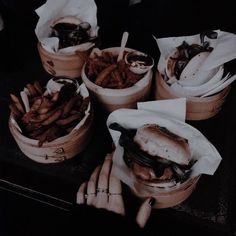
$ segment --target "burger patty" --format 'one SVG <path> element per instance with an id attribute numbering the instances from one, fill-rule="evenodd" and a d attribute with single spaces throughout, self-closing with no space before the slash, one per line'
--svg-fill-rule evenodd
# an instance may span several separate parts
<path id="1" fill-rule="evenodd" d="M 142 166 L 134 162 L 133 162 L 131 167 L 135 176 L 140 179 L 143 180 L 147 181 L 160 180 L 169 180 L 173 179 L 174 175 L 173 171 L 172 171 L 171 167 L 167 167 L 165 168 L 162 176 L 158 177 L 156 175 L 154 171 L 151 167 Z"/>

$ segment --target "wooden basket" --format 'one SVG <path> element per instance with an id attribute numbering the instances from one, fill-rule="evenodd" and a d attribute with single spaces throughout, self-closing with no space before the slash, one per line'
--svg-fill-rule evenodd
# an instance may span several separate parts
<path id="1" fill-rule="evenodd" d="M 81 76 L 81 72 L 82 68 L 88 57 L 91 51 L 91 49 L 90 49 L 86 51 L 78 51 L 77 50 L 75 54 L 61 54 L 53 53 L 49 52 L 43 48 L 40 42 L 38 42 L 37 47 L 38 45 L 38 50 L 44 69 L 50 74 L 54 76 L 62 76 L 72 78 L 76 78 L 80 76 Z"/>
<path id="2" fill-rule="evenodd" d="M 229 92 L 231 87 L 229 86 L 221 91 L 220 91 L 220 92 L 208 97 L 187 97 L 186 119 L 187 120 L 202 120 L 210 118 L 217 114 L 221 109 L 224 102 Z M 164 80 L 162 76 L 159 72 L 156 72 L 155 81 L 155 89 L 154 93 L 155 99 L 172 99 L 182 97 L 178 95 L 177 95 Z"/>
<path id="3" fill-rule="evenodd" d="M 11 116 L 9 119 L 9 125 L 10 131 L 19 147 L 24 154 L 31 159 L 37 162 L 42 163 L 52 163 L 61 162 L 71 158 L 75 156 L 84 150 L 89 142 L 92 134 L 92 128 L 93 118 L 92 109 L 87 118 L 80 128 L 74 130 L 67 135 L 61 137 L 52 141 L 53 142 L 48 142 L 44 143 L 40 148 L 38 145 L 38 140 L 31 139 L 23 135 L 15 126 L 12 121 Z"/>
<path id="4" fill-rule="evenodd" d="M 175 206 L 181 203 L 187 199 L 192 193 L 196 187 L 197 184 L 200 177 L 201 176 L 197 176 L 197 177 L 190 178 L 184 182 L 180 184 L 173 187 L 167 188 L 166 189 L 156 188 L 155 185 L 150 184 L 149 186 L 146 182 L 142 182 L 138 180 L 137 181 L 134 185 L 133 191 L 135 195 L 139 196 L 141 198 L 146 198 L 151 196 L 155 198 L 156 198 L 156 204 L 152 207 L 157 208 L 166 208 Z"/>
<path id="5" fill-rule="evenodd" d="M 90 94 L 99 105 L 106 111 L 111 112 L 117 109 L 122 108 L 137 108 L 137 102 L 144 101 L 147 99 L 150 93 L 152 80 L 152 74 L 153 76 L 152 70 L 148 71 L 142 79 L 137 83 L 144 82 L 146 86 L 140 86 L 136 84 L 132 87 L 121 89 L 115 89 L 103 88 L 90 81 L 85 73 L 85 69 L 86 63 L 82 70 L 82 79 L 88 89 Z M 112 48 L 107 48 L 102 51 L 107 51 L 111 52 L 115 55 L 118 55 L 120 47 L 116 47 Z M 135 51 L 132 49 L 126 48 L 125 51 Z"/>

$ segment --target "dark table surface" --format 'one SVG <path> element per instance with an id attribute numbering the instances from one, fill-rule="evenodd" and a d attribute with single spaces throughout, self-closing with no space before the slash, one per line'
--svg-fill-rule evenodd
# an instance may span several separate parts
<path id="1" fill-rule="evenodd" d="M 69 209 L 75 202 L 76 193 L 80 184 L 87 179 L 95 166 L 102 162 L 105 154 L 111 150 L 112 144 L 111 139 L 107 130 L 105 123 L 107 115 L 95 107 L 95 124 L 94 135 L 87 148 L 79 155 L 69 160 L 56 164 L 42 164 L 34 162 L 25 156 L 19 149 L 9 131 L 8 126 L 9 110 L 8 108 L 10 92 L 17 93 L 23 88 L 25 84 L 34 80 L 46 81 L 52 77 L 43 70 L 36 46 L 37 41 L 31 26 L 23 28 L 19 31 L 16 21 L 10 22 L 9 25 L 14 26 L 14 30 L 8 30 L 0 35 L 1 63 L 2 67 L 0 71 L 0 188 L 9 191 L 11 191 L 63 209 Z M 235 159 L 236 121 L 236 84 L 233 84 L 230 92 L 225 102 L 221 111 L 214 117 L 203 121 L 193 121 L 187 122 L 200 130 L 214 145 L 222 156 L 222 161 L 219 167 L 213 176 L 202 175 L 198 183 L 197 187 L 191 196 L 184 202 L 176 207 L 154 211 L 148 226 L 155 236 L 155 227 L 164 227 L 164 222 L 180 222 L 201 227 L 206 227 L 213 230 L 221 235 L 233 235 L 233 229 L 235 218 L 235 189 L 236 179 L 235 173 L 236 163 Z M 134 200 L 127 188 L 126 192 L 128 201 Z M 235 62 L 228 65 L 233 70 L 235 70 Z M 102 46 L 110 46 L 111 41 L 107 41 Z M 141 47 L 136 41 L 132 46 Z M 151 49 L 149 44 L 149 51 L 156 51 Z"/>

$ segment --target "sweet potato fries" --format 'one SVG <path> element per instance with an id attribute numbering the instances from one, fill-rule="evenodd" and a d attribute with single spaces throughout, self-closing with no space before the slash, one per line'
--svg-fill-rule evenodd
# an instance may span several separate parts
<path id="1" fill-rule="evenodd" d="M 18 95 L 10 94 L 11 101 L 9 107 L 13 116 L 22 130 L 23 135 L 33 139 L 39 140 L 38 145 L 42 146 L 44 142 L 49 142 L 67 134 L 75 127 L 84 116 L 89 104 L 89 97 L 84 98 L 79 94 L 72 93 L 75 91 L 70 91 L 70 86 L 65 86 L 58 92 L 50 93 L 36 81 L 32 84 L 26 84 L 26 92 L 22 91 L 19 97 Z"/>
<path id="2" fill-rule="evenodd" d="M 95 53 L 94 57 L 89 58 L 85 70 L 86 74 L 90 80 L 99 86 L 104 87 L 102 88 L 120 89 L 127 88 L 132 86 L 140 80 L 143 76 L 143 75 L 136 74 L 130 71 L 128 67 L 125 63 L 123 59 L 117 63 L 117 55 L 114 55 L 110 52 L 104 52 L 103 50 L 101 55 L 99 55 Z"/>

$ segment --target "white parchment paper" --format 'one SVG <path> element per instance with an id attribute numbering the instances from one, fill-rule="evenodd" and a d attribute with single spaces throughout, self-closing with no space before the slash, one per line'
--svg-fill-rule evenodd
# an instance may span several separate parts
<path id="1" fill-rule="evenodd" d="M 202 70 L 209 70 L 217 67 L 227 62 L 236 58 L 236 35 L 232 33 L 226 32 L 219 30 L 214 31 L 218 33 L 218 37 L 216 39 L 212 39 L 205 37 L 205 41 L 209 42 L 211 47 L 215 48 L 209 55 L 202 65 Z M 192 43 L 200 44 L 200 34 L 189 36 L 172 37 L 162 38 L 155 38 L 161 54 L 160 59 L 158 63 L 158 70 L 163 74 L 166 67 L 166 60 L 169 55 L 180 45 L 185 41 L 189 44 L 194 44 Z"/>
<path id="2" fill-rule="evenodd" d="M 110 114 L 107 120 L 107 126 L 109 127 L 110 124 L 116 122 L 125 128 L 136 129 L 141 126 L 145 124 L 149 124 L 154 123 L 167 128 L 174 133 L 187 139 L 189 143 L 192 157 L 196 161 L 192 168 L 191 176 L 197 176 L 201 174 L 213 175 L 217 169 L 222 159 L 220 155 L 216 149 L 200 131 L 180 120 L 175 117 L 171 117 L 169 111 L 167 115 L 165 112 L 168 106 L 171 109 L 177 109 L 173 114 L 179 113 L 176 111 L 181 105 L 186 107 L 186 101 L 184 105 L 183 100 L 176 101 L 175 98 L 172 102 L 171 100 L 166 100 L 166 103 L 159 106 L 159 101 L 154 101 L 151 106 L 155 109 L 151 111 L 150 103 L 146 105 L 149 107 L 144 109 L 145 103 L 141 105 L 142 109 L 134 110 L 136 109 L 119 109 L 115 111 Z M 126 165 L 123 159 L 123 155 L 124 149 L 118 143 L 121 132 L 108 129 L 111 135 L 116 148 L 114 153 L 113 160 L 116 170 L 115 172 L 118 178 L 131 187 L 134 182 L 130 169 Z M 176 108 L 172 106 L 178 102 L 181 102 Z M 180 114 L 184 109 L 184 108 L 180 109 Z M 165 107 L 165 109 L 161 110 L 161 107 Z M 159 107 L 156 110 L 155 107 Z"/>
<path id="3" fill-rule="evenodd" d="M 181 79 L 177 80 L 172 78 L 166 81 L 171 85 L 172 90 L 176 92 L 181 94 L 186 97 L 197 96 L 209 96 L 213 94 L 222 90 L 236 80 L 236 75 L 228 74 L 223 77 L 223 73 L 221 74 L 222 69 L 225 63 L 230 61 L 236 58 L 236 34 L 226 32 L 219 30 L 215 30 L 218 35 L 216 39 L 211 39 L 205 36 L 205 41 L 208 41 L 213 49 L 208 55 L 202 59 L 200 64 L 198 68 L 191 68 L 187 66 L 185 67 L 185 71 L 188 75 L 186 80 Z M 157 67 L 158 70 L 164 75 L 167 69 L 167 61 L 169 56 L 173 55 L 177 47 L 181 45 L 185 40 L 189 45 L 193 44 L 197 44 L 201 45 L 200 38 L 200 34 L 189 36 L 174 37 L 162 38 L 155 38 L 161 54 Z M 189 71 L 193 69 L 196 71 Z"/>
<path id="4" fill-rule="evenodd" d="M 95 45 L 93 43 L 89 43 L 81 44 L 76 46 L 65 48 L 58 50 L 59 43 L 59 39 L 56 37 L 49 37 L 51 33 L 51 28 L 52 22 L 59 18 L 67 16 L 74 16 L 78 18 L 82 21 L 88 22 L 91 26 L 91 36 L 97 36 L 98 31 L 97 20 L 97 7 L 94 0 L 69 0 L 71 1 L 65 0 L 47 0 L 47 2 L 36 10 L 37 15 L 38 14 L 39 18 L 38 22 L 36 26 L 35 31 L 36 35 L 44 48 L 46 50 L 53 53 L 68 53 L 66 54 L 72 53 L 76 51 L 84 51 L 90 48 Z"/>

